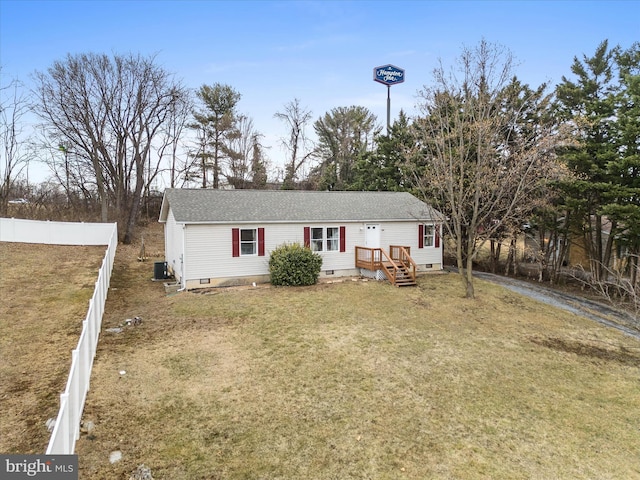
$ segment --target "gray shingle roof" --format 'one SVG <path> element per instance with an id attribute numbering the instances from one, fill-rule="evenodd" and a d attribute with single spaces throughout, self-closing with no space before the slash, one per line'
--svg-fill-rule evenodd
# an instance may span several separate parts
<path id="1" fill-rule="evenodd" d="M 169 205 L 177 222 L 182 223 L 236 223 L 259 222 L 263 223 L 290 222 L 312 222 L 418 220 L 431 220 L 439 218 L 440 214 L 425 203 L 408 193 L 400 192 L 368 192 L 352 191 L 338 192 L 263 190 L 170 189 L 166 189 L 159 221 L 166 221 Z"/>

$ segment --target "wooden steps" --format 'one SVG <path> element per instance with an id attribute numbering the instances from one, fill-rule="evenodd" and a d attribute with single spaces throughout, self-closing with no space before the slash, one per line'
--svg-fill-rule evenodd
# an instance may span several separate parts
<path id="1" fill-rule="evenodd" d="M 383 248 L 355 247 L 355 264 L 357 268 L 362 268 L 374 272 L 383 272 L 390 283 L 398 287 L 411 286 L 416 286 L 417 265 L 410 255 L 410 247 L 391 245 L 389 254 Z"/>
<path id="2" fill-rule="evenodd" d="M 387 271 L 387 276 L 392 284 L 398 287 L 415 286 L 417 285 L 415 277 L 411 275 L 410 271 L 403 266 L 398 266 L 393 264 L 389 262 L 383 262 L 383 266 Z M 394 269 L 395 271 L 395 278 L 394 275 Z"/>

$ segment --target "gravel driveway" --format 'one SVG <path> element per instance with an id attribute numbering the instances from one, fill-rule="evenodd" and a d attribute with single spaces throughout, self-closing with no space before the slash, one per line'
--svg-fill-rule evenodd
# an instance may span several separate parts
<path id="1" fill-rule="evenodd" d="M 628 335 L 640 340 L 640 322 L 630 314 L 610 306 L 546 287 L 517 279 L 484 272 L 474 272 L 474 276 L 498 284 L 518 293 L 545 303 L 571 312 L 599 323 L 608 327 L 617 329 Z"/>

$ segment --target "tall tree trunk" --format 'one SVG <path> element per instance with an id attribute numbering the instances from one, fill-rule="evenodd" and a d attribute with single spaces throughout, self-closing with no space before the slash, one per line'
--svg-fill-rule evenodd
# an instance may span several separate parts
<path id="1" fill-rule="evenodd" d="M 218 190 L 219 186 L 219 161 L 216 153 L 215 159 L 214 157 L 213 172 L 213 188 Z"/>
<path id="2" fill-rule="evenodd" d="M 123 238 L 123 243 L 128 245 L 132 243 L 139 213 L 144 183 L 144 170 L 143 161 L 141 160 L 142 156 L 138 154 L 136 160 L 137 165 L 136 172 L 136 186 L 131 198 L 131 206 L 127 209 L 129 214 L 125 227 L 126 229 Z"/>
<path id="3" fill-rule="evenodd" d="M 138 188 L 137 187 L 135 196 L 132 200 L 132 204 L 127 222 L 125 228 L 126 228 L 125 233 L 123 237 L 123 244 L 131 244 L 133 240 L 139 211 L 140 210 L 141 198 L 140 192 L 137 192 Z"/>
<path id="4" fill-rule="evenodd" d="M 103 175 L 102 168 L 97 160 L 93 158 L 93 163 L 95 171 L 98 194 L 99 199 L 101 208 L 101 222 L 105 223 L 108 222 L 108 200 L 105 188 Z"/>
<path id="5" fill-rule="evenodd" d="M 501 249 L 501 242 L 492 238 L 490 241 L 490 265 L 491 273 L 497 273 L 498 268 Z"/>
<path id="6" fill-rule="evenodd" d="M 466 292 L 465 297 L 470 299 L 474 299 L 475 295 L 473 279 L 473 266 L 472 264 L 473 260 L 470 254 L 467 259 L 466 265 L 465 278 L 465 282 Z"/>
<path id="7" fill-rule="evenodd" d="M 204 190 L 207 186 L 207 170 L 205 150 L 203 149 L 201 160 L 202 178 L 202 187 Z"/>
<path id="8" fill-rule="evenodd" d="M 603 263 L 603 257 L 602 234 L 602 217 L 599 215 L 595 215 L 595 242 L 594 246 L 595 252 L 595 258 L 596 262 L 595 267 L 595 274 L 597 280 L 603 280 L 605 266 Z"/>
<path id="9" fill-rule="evenodd" d="M 612 256 L 614 241 L 614 233 L 617 227 L 617 220 L 610 220 L 610 229 L 608 237 L 603 251 L 602 264 L 603 271 L 607 272 L 610 265 Z"/>
<path id="10" fill-rule="evenodd" d="M 516 252 L 517 238 L 517 233 L 514 233 L 510 241 L 506 262 L 505 271 L 505 275 L 508 276 L 510 271 L 513 264 L 513 275 L 516 276 L 515 263 Z"/>
<path id="11" fill-rule="evenodd" d="M 475 243 L 474 233 L 468 228 L 465 236 L 466 242 L 466 251 L 464 251 L 465 256 L 464 261 L 464 268 L 462 272 L 465 284 L 465 298 L 469 298 L 471 299 L 475 298 L 475 294 L 473 280 L 473 254 Z"/>

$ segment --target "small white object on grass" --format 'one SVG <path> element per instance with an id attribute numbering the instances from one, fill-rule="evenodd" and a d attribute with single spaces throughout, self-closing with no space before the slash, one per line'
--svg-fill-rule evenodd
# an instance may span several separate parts
<path id="1" fill-rule="evenodd" d="M 55 418 L 49 418 L 46 422 L 45 424 L 49 432 L 52 432 L 55 426 L 56 420 Z"/>

